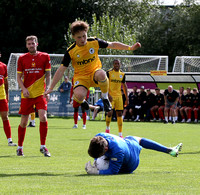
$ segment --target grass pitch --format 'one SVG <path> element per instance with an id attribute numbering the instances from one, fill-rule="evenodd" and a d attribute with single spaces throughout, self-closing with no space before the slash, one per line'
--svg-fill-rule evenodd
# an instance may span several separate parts
<path id="1" fill-rule="evenodd" d="M 183 148 L 178 158 L 174 158 L 166 154 L 149 150 L 142 149 L 140 157 L 140 164 L 133 174 L 105 176 L 91 176 L 86 174 L 84 168 L 87 161 L 94 161 L 87 154 L 90 139 L 96 134 L 105 130 L 105 121 L 87 121 L 87 130 L 82 130 L 82 121 L 79 121 L 79 129 L 72 129 L 73 123 L 73 119 L 54 118 L 49 118 L 49 128 L 46 146 L 51 153 L 52 157 L 46 159 L 39 151 L 40 144 L 39 137 L 39 122 L 36 118 L 36 128 L 27 128 L 27 131 L 24 144 L 24 151 L 25 157 L 20 157 L 16 156 L 16 147 L 8 147 L 7 142 L 2 127 L 2 122 L 0 122 L 0 141 L 0 194 L 200 194 L 200 131 L 199 124 L 178 124 L 146 123 L 124 122 L 124 127 L 123 136 L 132 135 L 149 138 L 159 142 L 167 146 L 174 146 L 181 142 L 183 143 Z M 10 117 L 13 141 L 17 143 L 17 130 L 20 119 L 19 117 Z M 111 133 L 118 135 L 116 122 L 111 122 Z"/>

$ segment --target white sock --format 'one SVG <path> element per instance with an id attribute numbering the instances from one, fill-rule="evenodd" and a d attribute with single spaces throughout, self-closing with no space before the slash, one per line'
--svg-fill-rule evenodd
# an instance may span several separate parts
<path id="1" fill-rule="evenodd" d="M 136 120 L 138 120 L 139 119 L 139 115 L 137 115 Z"/>
<path id="2" fill-rule="evenodd" d="M 119 132 L 119 136 L 122 136 L 122 132 Z"/>
<path id="3" fill-rule="evenodd" d="M 11 142 L 12 142 L 12 138 L 8 138 L 8 143 Z"/>
<path id="4" fill-rule="evenodd" d="M 122 116 L 122 120 L 124 120 L 124 116 Z"/>
<path id="5" fill-rule="evenodd" d="M 173 117 L 173 121 L 176 121 L 176 117 Z"/>
<path id="6" fill-rule="evenodd" d="M 46 146 L 45 145 L 41 145 L 40 148 L 45 148 Z"/>
<path id="7" fill-rule="evenodd" d="M 169 122 L 168 121 L 168 117 L 165 117 L 165 121 Z"/>
<path id="8" fill-rule="evenodd" d="M 108 92 L 104 93 L 102 93 L 102 98 L 104 99 L 108 99 Z"/>
<path id="9" fill-rule="evenodd" d="M 23 146 L 18 146 L 17 150 L 18 149 L 23 149 Z"/>
<path id="10" fill-rule="evenodd" d="M 169 116 L 169 120 L 173 119 L 171 118 L 173 117 Z"/>
<path id="11" fill-rule="evenodd" d="M 106 129 L 109 130 L 110 130 L 110 127 L 106 126 Z"/>

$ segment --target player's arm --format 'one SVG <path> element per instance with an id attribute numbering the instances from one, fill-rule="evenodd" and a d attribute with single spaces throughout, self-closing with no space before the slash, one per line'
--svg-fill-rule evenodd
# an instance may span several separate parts
<path id="1" fill-rule="evenodd" d="M 6 96 L 7 101 L 9 101 L 8 88 L 8 82 L 7 78 L 4 78 L 4 84 L 5 88 Z"/>
<path id="2" fill-rule="evenodd" d="M 46 91 L 50 88 L 51 78 L 51 71 L 45 71 L 46 85 Z"/>
<path id="3" fill-rule="evenodd" d="M 108 42 L 108 44 L 107 48 L 111 49 L 124 50 L 132 50 L 132 51 L 136 50 L 141 47 L 141 44 L 138 42 L 137 41 L 134 45 L 130 46 L 119 42 Z"/>
<path id="4" fill-rule="evenodd" d="M 47 94 L 51 93 L 58 82 L 62 77 L 63 76 L 65 71 L 65 70 L 68 68 L 62 65 L 57 69 L 57 70 L 53 78 L 53 80 L 49 88 L 46 92 L 46 94 Z"/>
<path id="5" fill-rule="evenodd" d="M 17 72 L 17 80 L 18 84 L 20 87 L 23 93 L 24 97 L 29 97 L 29 93 L 28 89 L 24 86 L 22 79 L 22 75 L 24 75 L 20 72 Z"/>
<path id="6" fill-rule="evenodd" d="M 127 85 L 126 82 L 124 83 L 122 83 L 123 89 L 126 99 L 125 105 L 128 105 L 129 104 L 128 91 Z"/>

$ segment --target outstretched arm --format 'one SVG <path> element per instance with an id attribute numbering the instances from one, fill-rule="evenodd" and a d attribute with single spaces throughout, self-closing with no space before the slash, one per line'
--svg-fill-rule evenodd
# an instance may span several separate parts
<path id="1" fill-rule="evenodd" d="M 134 45 L 130 46 L 119 42 L 110 42 L 109 41 L 108 46 L 107 48 L 111 49 L 124 50 L 132 50 L 132 51 L 136 50 L 141 47 L 141 44 L 138 42 L 137 41 Z"/>
<path id="2" fill-rule="evenodd" d="M 67 67 L 61 65 L 57 70 L 53 78 L 53 80 L 50 86 L 50 87 L 46 92 L 46 94 L 48 94 L 52 92 L 53 90 L 53 89 L 58 82 L 62 77 L 64 73 L 67 68 Z"/>

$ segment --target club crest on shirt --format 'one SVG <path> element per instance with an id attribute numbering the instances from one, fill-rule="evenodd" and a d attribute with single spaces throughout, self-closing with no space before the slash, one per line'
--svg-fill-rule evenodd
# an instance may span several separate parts
<path id="1" fill-rule="evenodd" d="M 75 85 L 75 86 L 79 84 L 79 81 L 76 81 L 74 85 Z"/>
<path id="2" fill-rule="evenodd" d="M 77 54 L 77 58 L 81 57 L 79 56 L 81 55 Z"/>
<path id="3" fill-rule="evenodd" d="M 122 75 L 120 75 L 120 78 L 122 78 Z"/>
<path id="4" fill-rule="evenodd" d="M 36 67 L 36 66 L 35 62 L 32 62 L 32 67 Z"/>
<path id="5" fill-rule="evenodd" d="M 90 54 L 94 54 L 94 48 L 90 48 L 89 51 Z"/>

